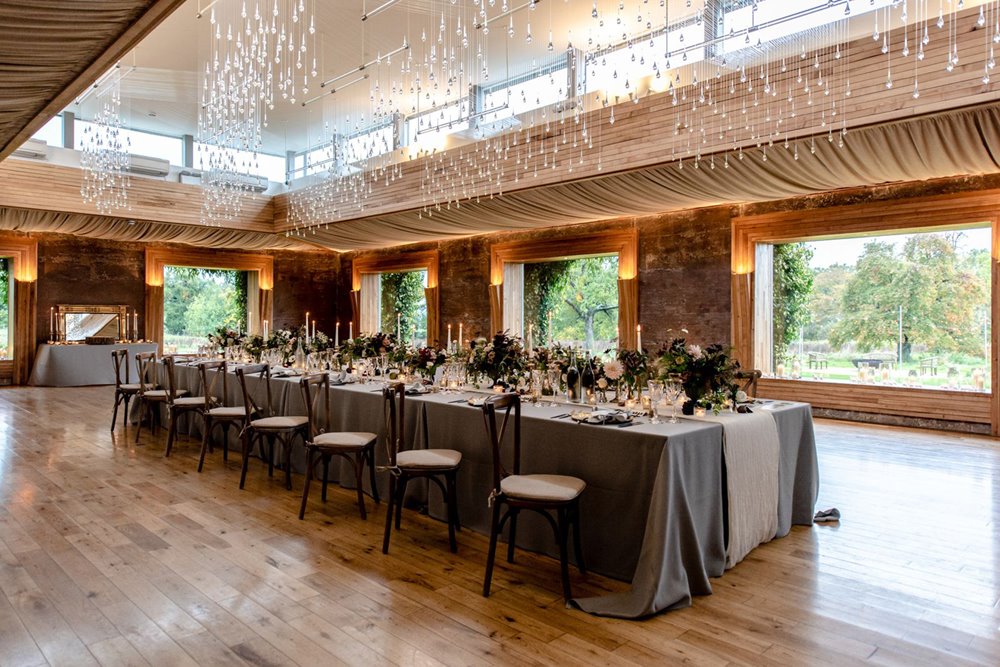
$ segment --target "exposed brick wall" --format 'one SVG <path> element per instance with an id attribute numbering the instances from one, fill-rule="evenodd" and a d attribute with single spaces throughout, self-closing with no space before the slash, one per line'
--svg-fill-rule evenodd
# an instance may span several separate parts
<path id="1" fill-rule="evenodd" d="M 310 312 L 310 318 L 316 320 L 316 327 L 333 337 L 335 324 L 338 317 L 344 322 L 342 335 L 346 334 L 346 323 L 349 311 L 338 311 L 340 256 L 332 252 L 310 252 L 274 251 L 274 267 L 275 283 L 273 297 L 273 316 L 272 329 L 298 327 L 304 322 L 306 312 Z"/>
<path id="2" fill-rule="evenodd" d="M 142 321 L 145 308 L 145 244 L 129 243 L 64 235 L 39 235 L 38 260 L 38 307 L 36 328 L 38 343 L 48 340 L 50 308 L 60 304 L 99 305 L 127 305 L 131 311 L 138 307 Z"/>

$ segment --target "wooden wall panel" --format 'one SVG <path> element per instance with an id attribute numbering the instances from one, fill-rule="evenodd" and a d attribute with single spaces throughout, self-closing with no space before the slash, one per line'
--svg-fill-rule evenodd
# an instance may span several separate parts
<path id="1" fill-rule="evenodd" d="M 14 352 L 14 384 L 26 384 L 29 379 L 35 355 L 35 327 L 37 304 L 37 281 L 14 280 L 14 311 L 15 329 Z"/>

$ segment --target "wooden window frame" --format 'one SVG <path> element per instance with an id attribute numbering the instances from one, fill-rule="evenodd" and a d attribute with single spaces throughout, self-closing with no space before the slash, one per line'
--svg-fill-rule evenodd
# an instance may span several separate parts
<path id="1" fill-rule="evenodd" d="M 352 316 L 354 331 L 360 334 L 360 305 L 359 298 L 362 274 L 378 274 L 424 270 L 427 274 L 427 285 L 425 289 L 425 295 L 427 302 L 427 338 L 428 344 L 439 341 L 440 331 L 439 267 L 440 261 L 440 254 L 438 250 L 407 252 L 391 255 L 367 256 L 355 257 L 352 261 Z"/>
<path id="2" fill-rule="evenodd" d="M 11 343 L 12 358 L 0 361 L 0 377 L 9 378 L 14 385 L 27 384 L 35 356 L 36 340 L 38 253 L 38 241 L 32 238 L 0 236 L 0 256 L 11 260 L 11 273 L 13 278 L 14 290 L 9 296 L 9 311 L 14 320 L 13 339 Z"/>
<path id="3" fill-rule="evenodd" d="M 535 263 L 547 261 L 556 261 L 593 256 L 617 254 L 619 259 L 618 272 L 619 302 L 619 346 L 625 348 L 633 348 L 636 343 L 636 328 L 638 321 L 638 234 L 635 227 L 627 230 L 598 233 L 543 240 L 526 240 L 495 244 L 491 246 L 490 269 L 491 328 L 495 332 L 503 328 L 502 315 L 503 311 L 502 290 L 505 263 Z"/>
<path id="4" fill-rule="evenodd" d="M 166 265 L 258 272 L 259 297 L 258 302 L 258 322 L 247 323 L 249 331 L 260 331 L 262 320 L 272 320 L 274 275 L 273 256 L 217 250 L 154 248 L 150 247 L 146 249 L 145 281 L 146 289 L 144 330 L 146 339 L 157 343 L 162 354 L 164 322 L 164 268 Z"/>
<path id="5" fill-rule="evenodd" d="M 756 244 L 761 243 L 786 243 L 910 231 L 927 232 L 948 228 L 989 224 L 991 228 L 991 316 L 992 328 L 991 351 L 991 393 L 979 393 L 933 389 L 860 385 L 851 383 L 761 378 L 758 389 L 761 396 L 783 399 L 805 400 L 820 408 L 985 424 L 989 424 L 993 435 L 1000 435 L 1000 366 L 997 362 L 1000 340 L 997 324 L 1000 320 L 1000 243 L 998 225 L 1000 206 L 1000 189 L 898 200 L 738 217 L 732 219 L 731 287 L 732 305 L 732 336 L 736 357 L 741 360 L 753 360 L 754 320 L 754 267 Z"/>

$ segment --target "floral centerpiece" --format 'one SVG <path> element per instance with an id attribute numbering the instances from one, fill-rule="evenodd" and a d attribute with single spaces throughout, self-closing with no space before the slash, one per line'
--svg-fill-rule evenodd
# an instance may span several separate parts
<path id="1" fill-rule="evenodd" d="M 524 351 L 520 338 L 511 336 L 505 331 L 494 336 L 492 340 L 488 340 L 481 338 L 471 342 L 472 349 L 469 356 L 468 367 L 469 372 L 492 380 L 494 385 L 517 381 L 517 377 L 527 368 L 527 356 Z"/>
<path id="2" fill-rule="evenodd" d="M 423 347 L 410 350 L 408 355 L 407 364 L 414 373 L 422 376 L 428 379 L 433 380 L 438 368 L 447 362 L 447 357 L 444 351 L 433 347 Z"/>
<path id="3" fill-rule="evenodd" d="M 242 346 L 244 350 L 252 359 L 255 363 L 259 363 L 265 349 L 265 341 L 262 335 L 258 334 L 255 334 L 246 336 Z"/>
<path id="4" fill-rule="evenodd" d="M 363 334 L 343 342 L 340 347 L 341 354 L 355 358 L 362 358 L 377 357 L 383 354 L 391 355 L 395 353 L 399 347 L 393 334 L 377 332 L 370 335 Z"/>
<path id="5" fill-rule="evenodd" d="M 270 334 L 265 344 L 265 349 L 270 350 L 276 350 L 281 354 L 282 363 L 286 364 L 291 363 L 299 338 L 298 333 L 287 329 L 275 329 Z"/>
<path id="6" fill-rule="evenodd" d="M 316 331 L 309 339 L 309 344 L 306 351 L 312 353 L 325 351 L 333 347 L 331 340 L 328 335 L 320 331 Z"/>
<path id="7" fill-rule="evenodd" d="M 236 330 L 226 327 L 219 327 L 216 331 L 208 335 L 209 343 L 215 347 L 220 348 L 234 347 L 242 344 L 246 335 Z"/>
<path id="8" fill-rule="evenodd" d="M 658 366 L 660 377 L 664 379 L 678 378 L 684 389 L 687 398 L 682 410 L 686 414 L 692 414 L 695 406 L 711 408 L 717 411 L 728 401 L 734 397 L 738 387 L 735 381 L 735 374 L 740 365 L 729 356 L 729 351 L 720 344 L 712 344 L 704 348 L 695 344 L 688 344 L 684 338 L 674 338 L 659 351 Z"/>
<path id="9" fill-rule="evenodd" d="M 647 375 L 649 357 L 645 352 L 634 350 L 622 349 L 618 351 L 617 360 L 621 365 L 621 372 L 620 379 L 630 392 L 637 389 L 641 392 L 642 386 L 642 378 Z"/>

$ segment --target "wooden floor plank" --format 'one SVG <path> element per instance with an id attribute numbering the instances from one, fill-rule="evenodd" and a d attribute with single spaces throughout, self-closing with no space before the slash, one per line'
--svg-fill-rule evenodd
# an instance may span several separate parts
<path id="1" fill-rule="evenodd" d="M 225 465 L 217 452 L 201 474 L 195 472 L 199 443 L 182 435 L 171 458 L 163 459 L 164 430 L 132 442 L 133 430 L 107 432 L 113 389 L 99 388 L 0 388 L 0 666 L 58 663 L 116 665 L 536 665 L 588 664 L 651 665 L 1000 665 L 1000 445 L 990 438 L 825 421 L 816 424 L 821 479 L 820 506 L 837 506 L 844 515 L 840 524 L 794 528 L 789 536 L 762 546 L 712 584 L 715 595 L 696 598 L 692 607 L 634 622 L 596 617 L 564 607 L 555 561 L 521 552 L 516 564 L 498 563 L 492 597 L 480 596 L 487 539 L 469 530 L 460 532 L 458 554 L 449 553 L 443 524 L 408 510 L 388 556 L 379 553 L 385 506 L 371 506 L 367 522 L 357 516 L 354 493 L 333 486 L 326 504 L 315 493 L 304 521 L 297 520 L 301 477 L 292 493 L 254 464 L 245 491 L 238 490 L 238 456 Z M 624 583 L 573 572 L 575 590 L 589 595 L 626 589 Z"/>

